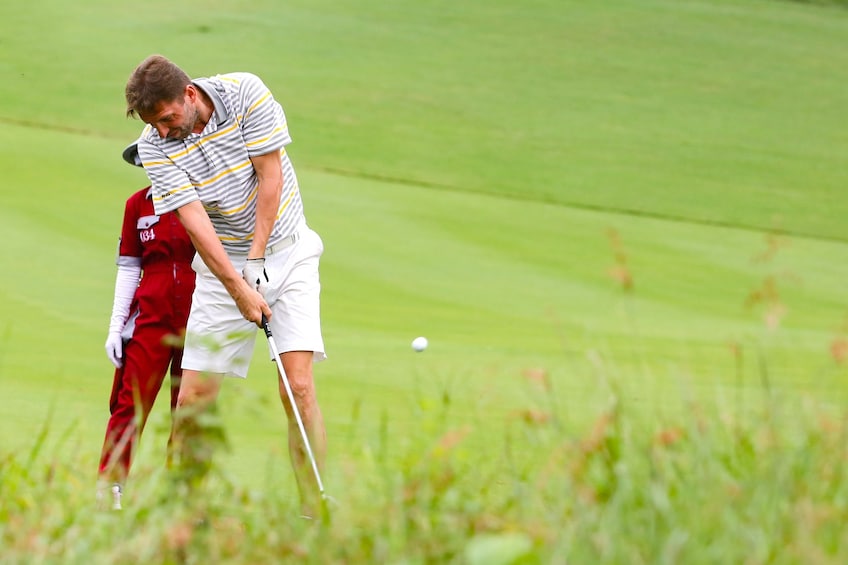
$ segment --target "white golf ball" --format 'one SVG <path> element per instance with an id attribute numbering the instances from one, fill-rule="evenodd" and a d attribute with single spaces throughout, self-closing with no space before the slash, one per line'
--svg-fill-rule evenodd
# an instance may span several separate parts
<path id="1" fill-rule="evenodd" d="M 411 344 L 413 349 L 418 352 L 424 351 L 428 345 L 428 341 L 426 337 L 421 336 L 414 339 Z"/>

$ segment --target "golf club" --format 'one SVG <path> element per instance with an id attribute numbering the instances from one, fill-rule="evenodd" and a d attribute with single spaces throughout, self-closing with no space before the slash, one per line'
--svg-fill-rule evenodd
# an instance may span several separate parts
<path id="1" fill-rule="evenodd" d="M 272 355 L 276 362 L 280 377 L 283 383 L 305 447 L 314 473 L 321 497 L 322 509 L 323 516 L 328 516 L 328 510 L 327 505 L 328 497 L 324 490 L 323 484 L 313 452 L 307 435 L 287 377 L 281 361 L 280 354 L 272 334 L 271 328 L 264 313 L 261 320 L 263 329 L 266 335 Z"/>

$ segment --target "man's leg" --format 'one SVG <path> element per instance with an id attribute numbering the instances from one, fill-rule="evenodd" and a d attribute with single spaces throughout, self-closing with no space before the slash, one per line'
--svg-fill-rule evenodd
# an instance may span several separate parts
<path id="1" fill-rule="evenodd" d="M 173 449 L 174 465 L 180 477 L 191 485 L 195 485 L 203 479 L 210 469 L 215 448 L 223 442 L 223 431 L 215 420 L 207 417 L 215 410 L 217 396 L 224 377 L 220 374 L 209 374 L 193 370 L 183 369 L 176 411 L 174 415 L 173 438 Z"/>
<path id="2" fill-rule="evenodd" d="M 323 469 L 326 451 L 326 435 L 322 416 L 317 400 L 312 371 L 313 355 L 312 351 L 294 351 L 281 354 L 281 360 L 314 456 L 320 472 Z M 281 381 L 279 384 L 280 396 L 288 418 L 288 440 L 290 455 L 300 495 L 303 514 L 317 518 L 320 501 L 320 494 L 315 476 L 284 386 Z"/>
<path id="3" fill-rule="evenodd" d="M 181 363 L 182 365 L 183 347 L 174 347 L 172 350 L 172 358 L 170 368 L 170 411 L 171 421 L 170 432 L 167 444 L 166 467 L 171 469 L 173 465 L 173 447 L 175 424 L 175 415 L 177 407 L 182 376 Z"/>

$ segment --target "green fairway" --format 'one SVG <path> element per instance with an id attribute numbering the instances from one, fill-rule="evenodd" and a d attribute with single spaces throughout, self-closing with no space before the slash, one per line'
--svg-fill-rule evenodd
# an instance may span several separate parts
<path id="1" fill-rule="evenodd" d="M 844 310 L 838 307 L 846 266 L 844 246 L 831 242 L 788 238 L 770 262 L 755 262 L 755 257 L 768 248 L 764 234 L 608 213 L 573 210 L 567 207 L 353 179 L 307 171 L 303 176 L 310 221 L 329 244 L 324 259 L 324 307 L 331 360 L 318 368 L 330 398 L 338 394 L 341 406 L 351 391 L 368 403 L 392 405 L 391 394 L 406 394 L 409 373 L 443 373 L 472 395 L 495 375 L 503 380 L 502 399 L 508 402 L 524 368 L 579 368 L 588 349 L 600 349 L 621 364 L 650 368 L 652 373 L 693 371 L 705 383 L 734 381 L 732 343 L 766 348 L 778 379 L 815 378 L 808 389 L 829 395 L 842 391 L 828 349 L 844 320 Z M 33 189 L 10 198 L 1 227 L 9 240 L 19 233 L 30 233 L 8 257 L 12 264 L 31 263 L 32 278 L 7 277 L 3 287 L 7 311 L 4 374 L 33 373 L 32 379 L 3 379 L 3 387 L 26 388 L 33 394 L 46 386 L 57 403 L 78 402 L 103 406 L 97 392 L 108 382 L 109 366 L 101 351 L 103 325 L 110 309 L 114 246 L 109 218 L 120 217 L 120 200 L 111 196 L 120 173 L 107 166 L 101 176 L 115 182 L 77 187 L 74 181 L 57 193 L 48 168 L 29 167 Z M 769 330 L 763 318 L 768 306 L 744 304 L 771 277 L 775 278 L 785 316 L 777 330 Z M 616 265 L 610 229 L 616 229 L 635 282 L 633 291 L 623 291 L 610 272 Z M 93 210 L 78 209 L 73 199 L 85 195 L 113 203 Z M 423 355 L 414 355 L 408 344 L 418 334 L 428 336 L 433 346 Z M 60 276 L 63 292 L 57 292 L 54 257 L 67 257 L 69 272 Z M 80 178 L 73 153 L 60 161 L 68 179 Z M 83 139 L 83 151 L 106 152 L 112 142 Z M 33 352 L 47 347 L 52 362 L 33 364 Z M 15 143 L 24 152 L 29 129 L 23 128 Z M 814 374 L 796 376 L 812 363 Z"/>
<path id="2" fill-rule="evenodd" d="M 123 84 L 133 65 L 152 51 L 162 51 L 199 75 L 248 68 L 264 77 L 288 108 L 302 166 L 397 178 L 465 190 L 493 192 L 573 204 L 767 228 L 776 223 L 800 233 L 845 239 L 838 219 L 848 211 L 837 190 L 846 183 L 846 136 L 838 126 L 845 105 L 841 85 L 848 62 L 844 44 L 844 13 L 841 9 L 784 2 L 738 0 L 677 2 L 622 0 L 595 6 L 580 2 L 536 0 L 520 5 L 475 1 L 456 7 L 444 2 L 406 3 L 360 2 L 354 7 L 329 2 L 253 3 L 246 12 L 237 2 L 200 14 L 195 3 L 150 3 L 151 9 L 128 17 L 119 6 L 89 4 L 58 19 L 50 2 L 33 3 L 27 13 L 3 13 L 8 60 L 2 62 L 9 78 L 0 88 L 5 118 L 83 129 L 123 140 L 134 135 L 138 127 L 120 120 Z M 173 16 L 163 21 L 155 7 L 160 6 Z M 240 45 L 238 49 L 217 48 L 226 41 Z M 79 27 L 92 39 L 81 39 Z"/>
<path id="3" fill-rule="evenodd" d="M 479 460 L 479 476 L 494 476 L 506 466 L 504 442 L 517 435 L 516 458 L 529 466 L 553 456 L 564 440 L 592 433 L 614 396 L 625 409 L 634 437 L 647 437 L 670 420 L 687 421 L 694 401 L 756 423 L 765 395 L 783 407 L 805 404 L 813 416 L 844 418 L 848 375 L 847 233 L 848 136 L 844 127 L 848 75 L 848 11 L 837 6 L 761 0 L 658 0 L 487 2 L 297 2 L 146 3 L 143 12 L 98 0 L 71 5 L 36 0 L 25 12 L 8 3 L 0 7 L 0 140 L 3 181 L 0 211 L 0 392 L 6 424 L 0 428 L 0 459 L 28 454 L 47 419 L 51 433 L 39 458 L 73 466 L 80 499 L 93 490 L 113 371 L 103 351 L 112 300 L 115 252 L 125 198 L 148 181 L 119 154 L 143 124 L 124 117 L 123 88 L 131 69 L 149 53 L 163 53 L 195 76 L 242 70 L 260 74 L 284 106 L 294 141 L 289 151 L 299 176 L 309 224 L 323 237 L 322 318 L 329 359 L 314 369 L 329 435 L 328 488 L 353 505 L 377 479 L 361 479 L 352 471 L 408 464 L 415 445 L 433 446 L 449 431 L 464 430 L 464 461 Z M 221 468 L 253 491 L 270 483 L 288 503 L 296 496 L 283 440 L 284 419 L 264 338 L 259 334 L 249 379 L 226 382 L 221 402 L 232 450 L 220 457 Z M 157 405 L 137 463 L 139 485 L 162 463 L 169 416 Z M 515 431 L 535 416 L 553 419 L 558 426 L 538 437 Z M 409 343 L 420 334 L 430 339 L 427 351 L 415 354 Z M 530 518 L 492 531 L 530 531 Z M 384 557 L 397 562 L 403 551 L 386 548 Z M 707 446 L 720 453 L 725 445 L 711 436 Z M 839 562 L 826 543 L 809 542 Z M 533 538 L 544 562 L 546 541 Z M 627 552 L 604 554 L 615 562 Z"/>

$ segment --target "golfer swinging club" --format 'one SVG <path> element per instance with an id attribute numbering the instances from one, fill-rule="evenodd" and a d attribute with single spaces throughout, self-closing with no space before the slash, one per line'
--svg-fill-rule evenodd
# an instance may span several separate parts
<path id="1" fill-rule="evenodd" d="M 262 317 L 268 318 L 312 451 L 321 468 L 326 450 L 325 431 L 313 380 L 313 362 L 326 359 L 320 323 L 319 259 L 323 251 L 322 239 L 306 223 L 296 174 L 285 148 L 291 141 L 284 111 L 258 76 L 239 72 L 192 80 L 183 70 L 163 56 L 153 55 L 142 61 L 132 73 L 126 85 L 127 116 L 138 117 L 147 124 L 138 141 L 138 153 L 152 185 L 153 201 L 157 215 L 175 210 L 197 250 L 192 266 L 196 273 L 196 287 L 188 320 L 173 451 L 178 466 L 192 465 L 198 447 L 188 444 L 198 411 L 213 407 L 225 375 L 245 378 Z M 288 417 L 288 443 L 304 515 L 316 516 L 319 493 L 286 392 L 280 384 L 280 396 Z"/>

